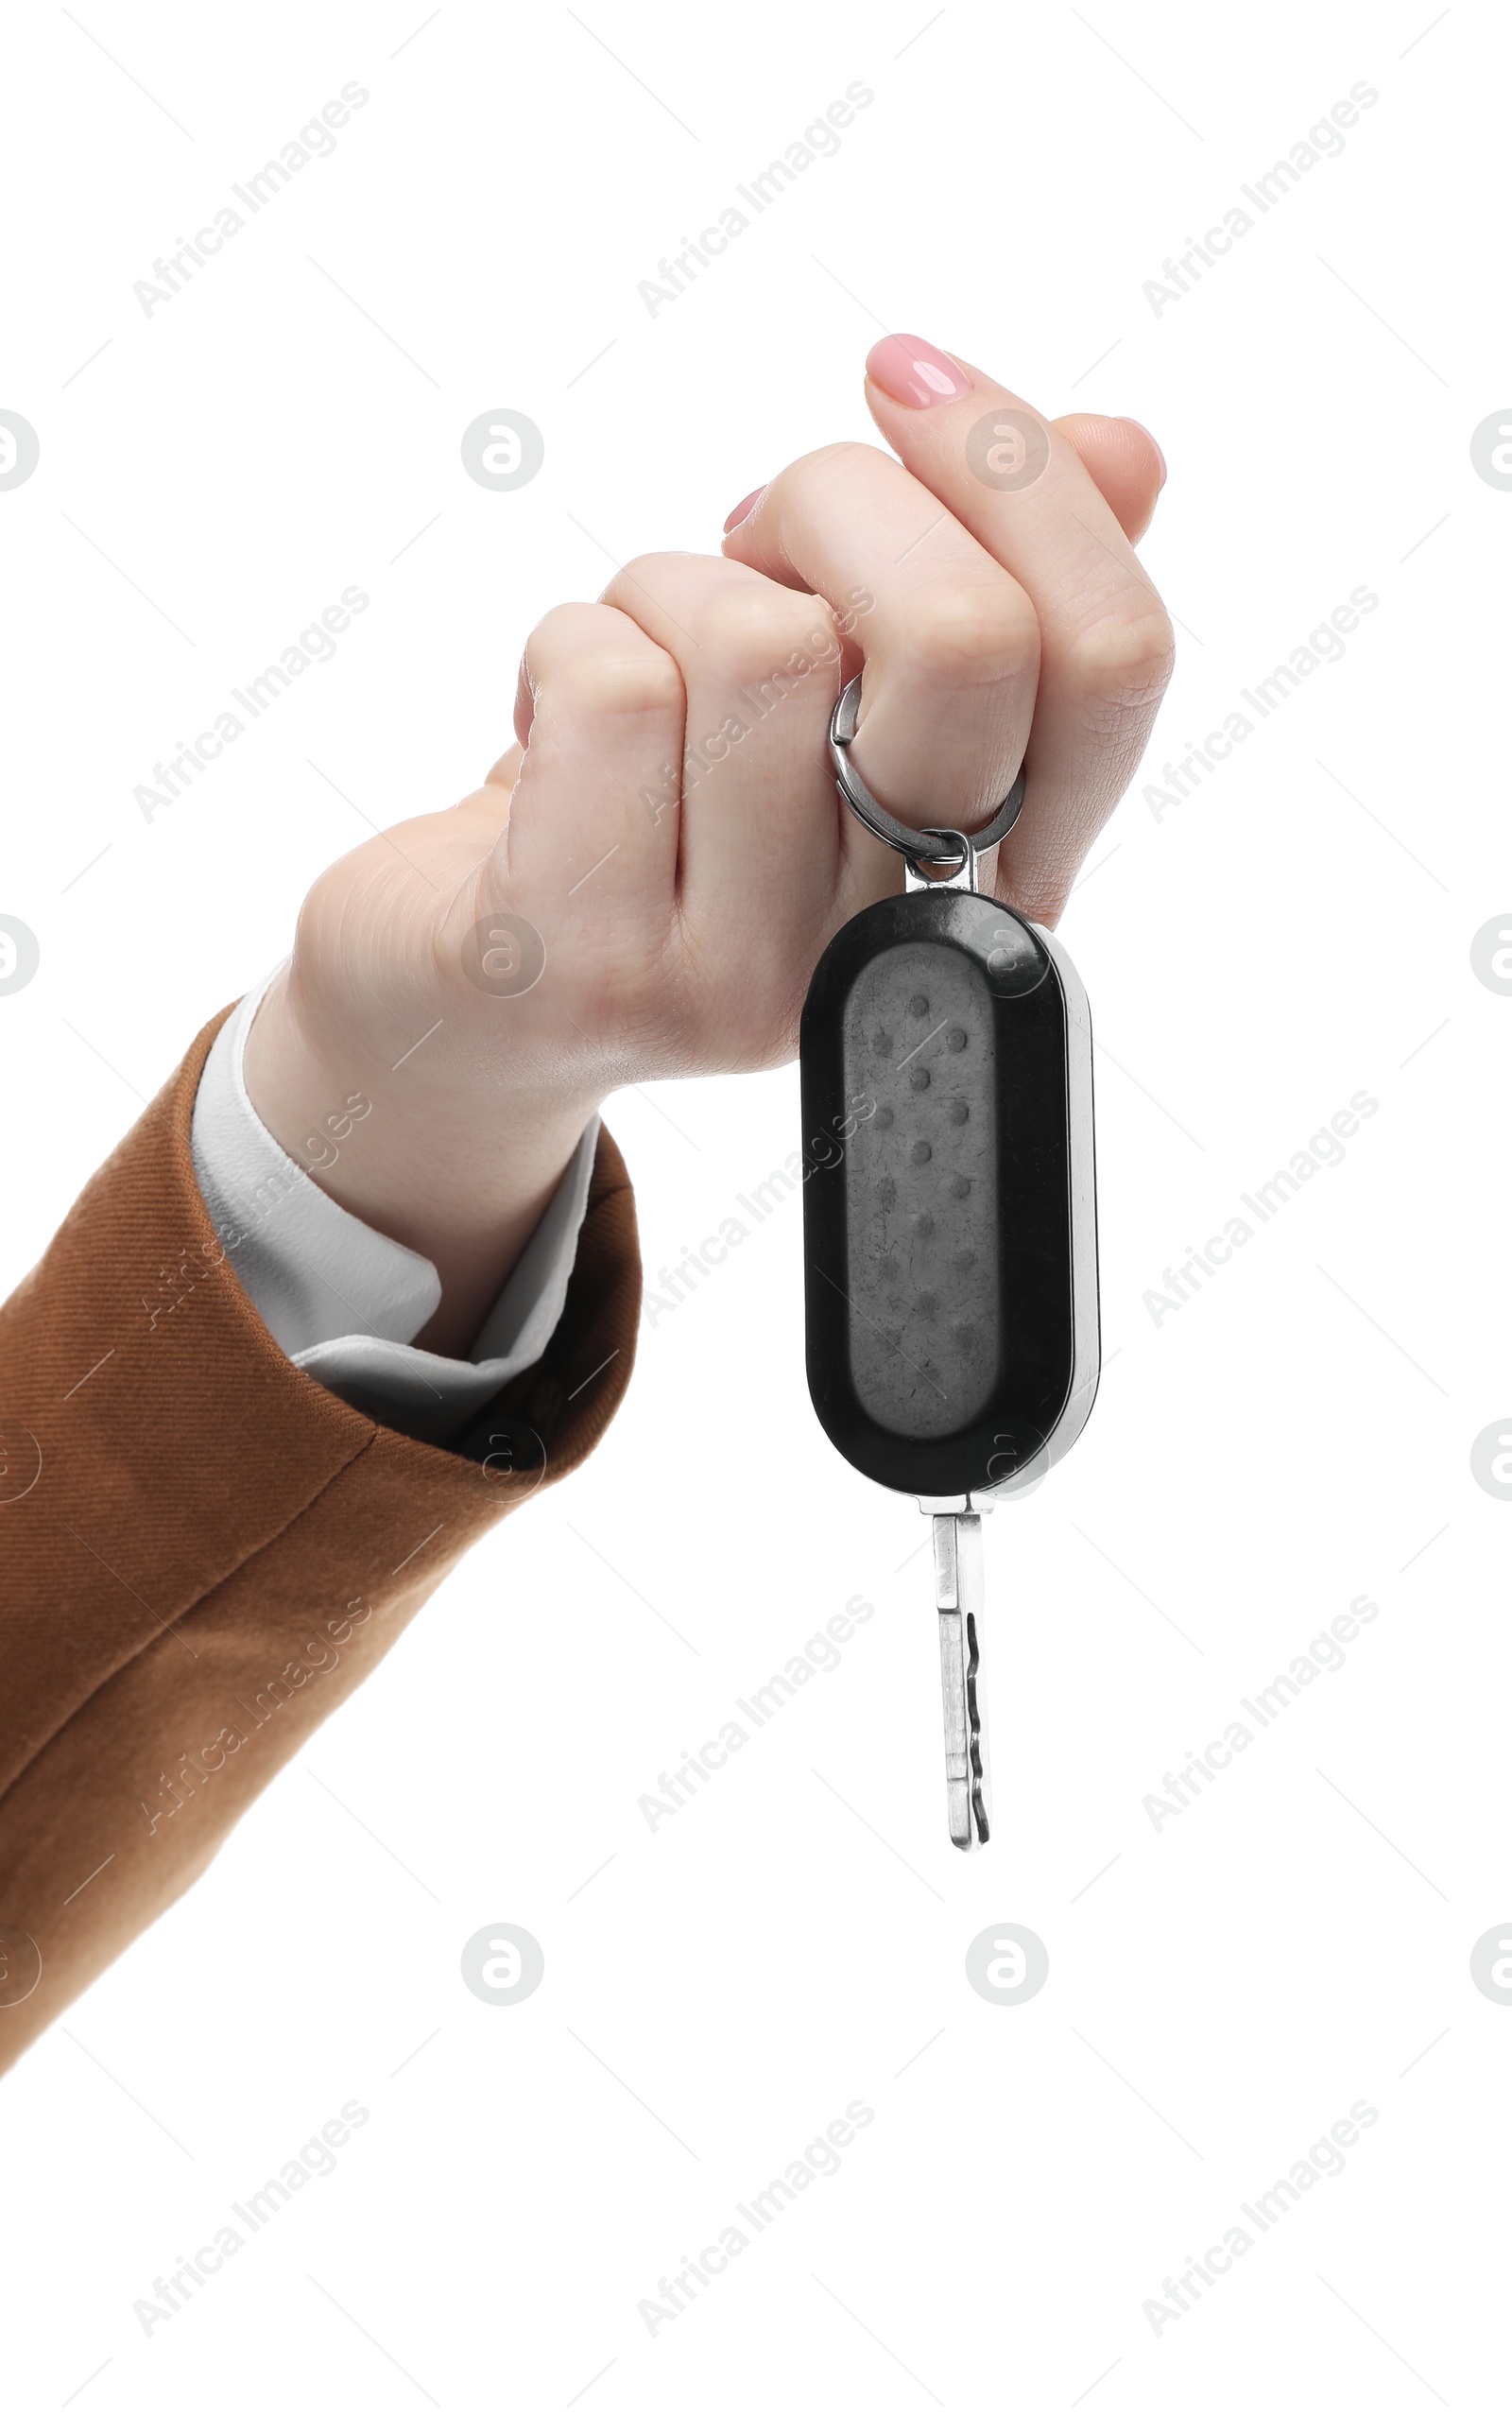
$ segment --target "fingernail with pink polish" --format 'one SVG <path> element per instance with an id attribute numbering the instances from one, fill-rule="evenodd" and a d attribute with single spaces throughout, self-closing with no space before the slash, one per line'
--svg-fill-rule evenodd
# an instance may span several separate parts
<path id="1" fill-rule="evenodd" d="M 723 525 L 725 534 L 729 533 L 746 519 L 765 490 L 765 485 L 752 491 L 730 512 Z"/>
<path id="2" fill-rule="evenodd" d="M 971 381 L 954 360 L 922 338 L 901 334 L 885 337 L 872 348 L 866 362 L 867 375 L 895 402 L 915 408 L 927 407 L 947 399 L 956 399 L 971 390 Z"/>

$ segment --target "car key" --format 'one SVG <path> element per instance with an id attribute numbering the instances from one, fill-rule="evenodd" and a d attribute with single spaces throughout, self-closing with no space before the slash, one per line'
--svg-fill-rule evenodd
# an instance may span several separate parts
<path id="1" fill-rule="evenodd" d="M 1022 801 L 1023 774 L 976 841 L 949 827 L 912 832 L 880 806 L 848 758 L 861 692 L 859 679 L 845 688 L 831 721 L 830 751 L 840 795 L 873 833 L 904 854 L 910 887 L 856 915 L 829 944 L 814 974 L 801 1022 L 808 1379 L 815 1408 L 831 1441 L 863 1475 L 916 1498 L 932 1520 L 951 1838 L 970 1852 L 990 1836 L 989 1770 L 980 1671 L 983 1570 L 981 1517 L 998 1499 L 1031 1489 L 1077 1437 L 1093 1404 L 1099 1363 L 1091 1021 L 1084 989 L 1063 947 L 1048 933 L 976 889 L 976 856 L 1009 829 Z"/>

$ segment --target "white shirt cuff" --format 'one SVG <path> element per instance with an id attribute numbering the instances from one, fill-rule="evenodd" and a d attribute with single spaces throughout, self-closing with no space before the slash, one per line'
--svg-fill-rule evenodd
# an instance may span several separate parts
<path id="1" fill-rule="evenodd" d="M 505 1383 L 541 1359 L 561 1315 L 586 1207 L 598 1137 L 598 1117 L 593 1117 L 542 1217 L 464 1359 L 446 1358 L 412 1346 L 439 1303 L 442 1289 L 433 1262 L 363 1223 L 330 1198 L 277 1143 L 259 1118 L 247 1091 L 243 1069 L 246 1037 L 278 966 L 240 1004 L 216 1036 L 200 1079 L 193 1117 L 192 1148 L 200 1192 L 232 1267 L 256 1311 L 294 1364 L 377 1422 L 434 1444 L 447 1443 Z"/>

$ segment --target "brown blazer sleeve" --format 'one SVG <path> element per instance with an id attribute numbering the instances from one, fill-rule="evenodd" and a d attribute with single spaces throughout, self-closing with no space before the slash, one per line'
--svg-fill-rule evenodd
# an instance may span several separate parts
<path id="1" fill-rule="evenodd" d="M 209 1047 L 229 1008 L 201 1032 L 177 1073 L 84 1190 L 42 1261 L 0 1311 L 0 2069 L 4 2069 L 124 1947 L 193 1883 L 253 1798 L 369 1671 L 471 1543 L 534 1492 L 576 1468 L 600 1439 L 626 1389 L 633 1356 L 641 1282 L 632 1197 L 619 1151 L 603 1133 L 564 1313 L 541 1362 L 508 1384 L 447 1451 L 377 1425 L 292 1365 L 257 1317 L 219 1243 L 196 1182 L 189 1138 L 194 1096 Z"/>

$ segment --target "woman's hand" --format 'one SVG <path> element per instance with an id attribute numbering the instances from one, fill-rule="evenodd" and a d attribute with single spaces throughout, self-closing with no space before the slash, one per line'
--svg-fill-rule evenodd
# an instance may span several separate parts
<path id="1" fill-rule="evenodd" d="M 301 911 L 291 966 L 266 997 L 248 1042 L 247 1083 L 260 1115 L 293 1157 L 311 1165 L 331 1110 L 359 1089 L 374 1105 L 333 1165 L 311 1170 L 339 1203 L 437 1263 L 444 1299 L 421 1343 L 463 1352 L 539 1217 L 591 1113 L 610 1090 L 644 1079 L 774 1066 L 795 1054 L 801 1004 L 816 957 L 844 920 L 903 884 L 902 863 L 838 803 L 825 747 L 828 717 L 842 681 L 865 671 L 853 761 L 879 800 L 907 824 L 982 829 L 1024 762 L 1028 787 L 1019 821 L 981 874 L 1030 920 L 1054 923 L 1086 852 L 1133 774 L 1172 666 L 1171 625 L 1134 552 L 1165 475 L 1158 447 L 1135 423 L 1079 415 L 1052 424 L 988 376 L 912 337 L 889 337 L 868 357 L 867 404 L 896 455 L 850 442 L 806 455 L 732 513 L 722 557 L 645 555 L 617 574 L 597 603 L 558 606 L 531 633 L 520 673 L 513 748 L 463 802 L 371 839 L 319 877 Z"/>

